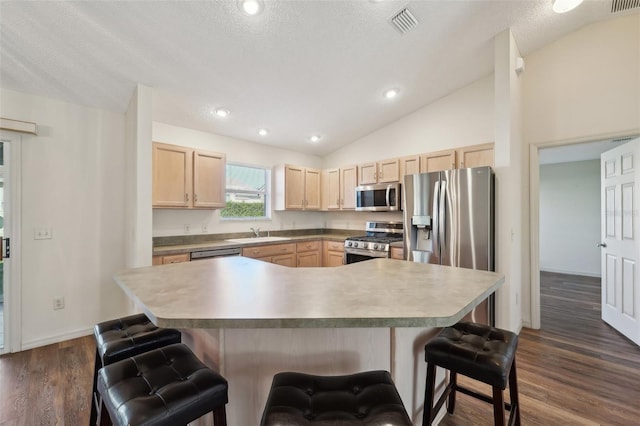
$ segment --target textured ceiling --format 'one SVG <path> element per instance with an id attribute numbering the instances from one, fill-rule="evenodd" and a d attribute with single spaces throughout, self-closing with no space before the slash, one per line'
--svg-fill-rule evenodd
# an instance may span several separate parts
<path id="1" fill-rule="evenodd" d="M 493 70 L 493 36 L 510 27 L 523 56 L 584 25 L 627 13 L 611 14 L 611 1 L 587 1 L 569 14 L 558 15 L 551 12 L 551 0 L 484 1 L 480 0 L 434 1 L 329 1 L 309 0 L 287 1 L 266 0 L 263 13 L 252 18 L 241 13 L 235 1 L 60 1 L 40 2 L 3 0 L 0 4 L 0 85 L 5 88 L 112 110 L 124 111 L 138 82 L 153 88 L 153 119 L 158 121 L 323 156 L 489 73 Z M 403 35 L 389 24 L 390 17 L 407 5 L 418 21 L 417 27 Z M 391 102 L 382 98 L 384 89 L 398 87 L 401 94 Z M 209 114 L 217 106 L 232 111 L 224 121 Z M 312 133 L 323 136 L 317 144 L 307 142 Z M 260 126 L 270 130 L 266 138 L 256 135 Z"/>

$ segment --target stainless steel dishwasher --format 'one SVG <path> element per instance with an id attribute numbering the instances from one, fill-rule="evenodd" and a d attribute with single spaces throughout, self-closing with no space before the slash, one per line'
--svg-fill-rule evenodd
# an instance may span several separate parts
<path id="1" fill-rule="evenodd" d="M 212 249 L 208 250 L 198 251 L 191 252 L 191 261 L 207 259 L 216 257 L 241 256 L 241 248 L 221 248 L 219 249 Z"/>

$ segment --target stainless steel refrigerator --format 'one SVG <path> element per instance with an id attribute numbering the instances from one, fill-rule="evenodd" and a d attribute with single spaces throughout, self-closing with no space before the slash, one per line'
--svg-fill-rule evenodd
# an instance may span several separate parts
<path id="1" fill-rule="evenodd" d="M 458 169 L 405 176 L 403 187 L 403 207 L 405 234 L 404 239 L 404 251 L 406 259 L 410 261 L 445 265 L 473 269 L 494 271 L 494 176 L 491 167 L 478 167 L 476 168 Z M 491 325 L 495 324 L 494 309 L 494 297 L 490 297 L 464 319 Z"/>

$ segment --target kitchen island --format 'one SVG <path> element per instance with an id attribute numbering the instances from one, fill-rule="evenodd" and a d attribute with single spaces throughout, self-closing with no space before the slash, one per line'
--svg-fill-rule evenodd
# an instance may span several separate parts
<path id="1" fill-rule="evenodd" d="M 383 259 L 370 260 L 334 268 L 290 268 L 242 257 L 227 257 L 193 262 L 132 269 L 115 275 L 115 280 L 136 305 L 158 326 L 184 328 L 184 339 L 204 362 L 221 372 L 230 382 L 228 413 L 229 424 L 238 426 L 258 424 L 273 374 L 280 371 L 291 370 L 317 374 L 344 374 L 373 369 L 385 369 L 391 372 L 410 416 L 419 424 L 424 382 L 423 344 L 441 327 L 456 323 L 503 284 L 504 277 L 497 273 Z"/>

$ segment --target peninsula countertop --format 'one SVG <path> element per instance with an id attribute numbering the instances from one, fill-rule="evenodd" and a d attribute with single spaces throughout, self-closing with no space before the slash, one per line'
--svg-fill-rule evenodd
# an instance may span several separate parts
<path id="1" fill-rule="evenodd" d="M 160 327 L 195 328 L 296 328 L 307 327 L 320 328 L 353 327 L 440 327 L 454 324 L 504 283 L 504 276 L 498 273 L 386 259 L 378 259 L 330 268 L 291 268 L 244 257 L 224 257 L 198 261 L 130 269 L 114 275 L 114 279 L 130 298 Z"/>

